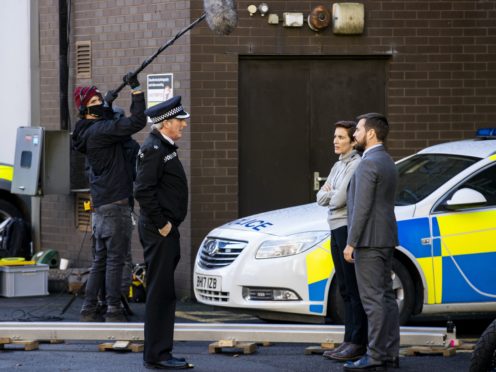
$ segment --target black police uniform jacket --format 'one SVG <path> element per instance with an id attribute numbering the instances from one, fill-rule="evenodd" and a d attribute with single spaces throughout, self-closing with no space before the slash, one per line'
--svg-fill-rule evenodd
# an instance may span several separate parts
<path id="1" fill-rule="evenodd" d="M 86 155 L 89 174 L 90 188 L 93 206 L 96 207 L 129 198 L 133 195 L 133 175 L 129 165 L 126 144 L 131 135 L 146 127 L 145 103 L 144 94 L 132 94 L 131 115 L 128 117 L 118 115 L 111 119 L 100 119 L 92 120 L 82 119 L 77 122 L 72 137 L 72 144 L 74 149 Z"/>
<path id="2" fill-rule="evenodd" d="M 174 226 L 179 226 L 187 214 L 188 198 L 188 187 L 186 175 L 177 153 L 177 146 L 170 143 L 158 130 L 154 129 L 146 139 L 141 147 L 137 163 L 137 171 L 134 195 L 140 206 L 140 215 L 151 223 L 158 229 L 163 228 L 169 221 Z"/>

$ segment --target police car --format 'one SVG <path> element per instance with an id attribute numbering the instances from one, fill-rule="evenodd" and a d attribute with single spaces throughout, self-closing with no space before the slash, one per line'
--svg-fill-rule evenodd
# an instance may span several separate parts
<path id="1" fill-rule="evenodd" d="M 399 175 L 395 212 L 397 220 L 400 245 L 395 249 L 392 276 L 402 325 L 413 314 L 444 314 L 458 312 L 496 312 L 496 128 L 478 129 L 476 139 L 446 143 L 429 147 L 396 163 Z M 211 231 L 203 241 L 197 254 L 194 270 L 194 292 L 198 301 L 206 304 L 248 310 L 265 319 L 322 321 L 327 317 L 340 321 L 343 309 L 334 275 L 334 265 L 331 257 L 329 230 L 326 220 L 327 209 L 314 203 L 259 214 L 230 222 Z"/>

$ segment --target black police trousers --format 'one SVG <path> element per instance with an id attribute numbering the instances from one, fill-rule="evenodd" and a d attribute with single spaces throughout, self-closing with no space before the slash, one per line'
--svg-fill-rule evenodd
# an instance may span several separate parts
<path id="1" fill-rule="evenodd" d="M 170 359 L 173 344 L 173 340 L 176 300 L 174 281 L 174 272 L 180 258 L 179 231 L 175 225 L 167 237 L 161 236 L 156 228 L 140 216 L 138 227 L 140 241 L 144 250 L 144 258 L 146 265 L 146 300 L 144 334 L 144 346 L 143 361 L 152 363 Z"/>

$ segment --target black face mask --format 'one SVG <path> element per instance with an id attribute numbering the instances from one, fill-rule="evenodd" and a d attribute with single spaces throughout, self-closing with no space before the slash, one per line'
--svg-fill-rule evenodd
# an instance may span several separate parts
<path id="1" fill-rule="evenodd" d="M 113 111 L 112 107 L 110 107 L 104 104 L 104 109 L 103 107 L 104 116 L 103 114 L 104 119 L 109 120 L 113 119 L 114 115 L 114 111 Z"/>
<path id="2" fill-rule="evenodd" d="M 101 105 L 96 105 L 88 107 L 87 108 L 87 114 L 89 114 L 99 118 L 106 116 L 106 111 L 107 111 L 103 104 L 99 104 Z"/>

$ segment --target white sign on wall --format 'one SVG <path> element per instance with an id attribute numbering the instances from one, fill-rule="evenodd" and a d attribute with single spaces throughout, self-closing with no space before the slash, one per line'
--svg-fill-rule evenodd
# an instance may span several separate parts
<path id="1" fill-rule="evenodd" d="M 165 73 L 163 74 L 151 74 L 147 75 L 147 108 L 151 107 L 157 104 L 165 101 L 173 96 L 173 73 Z"/>

